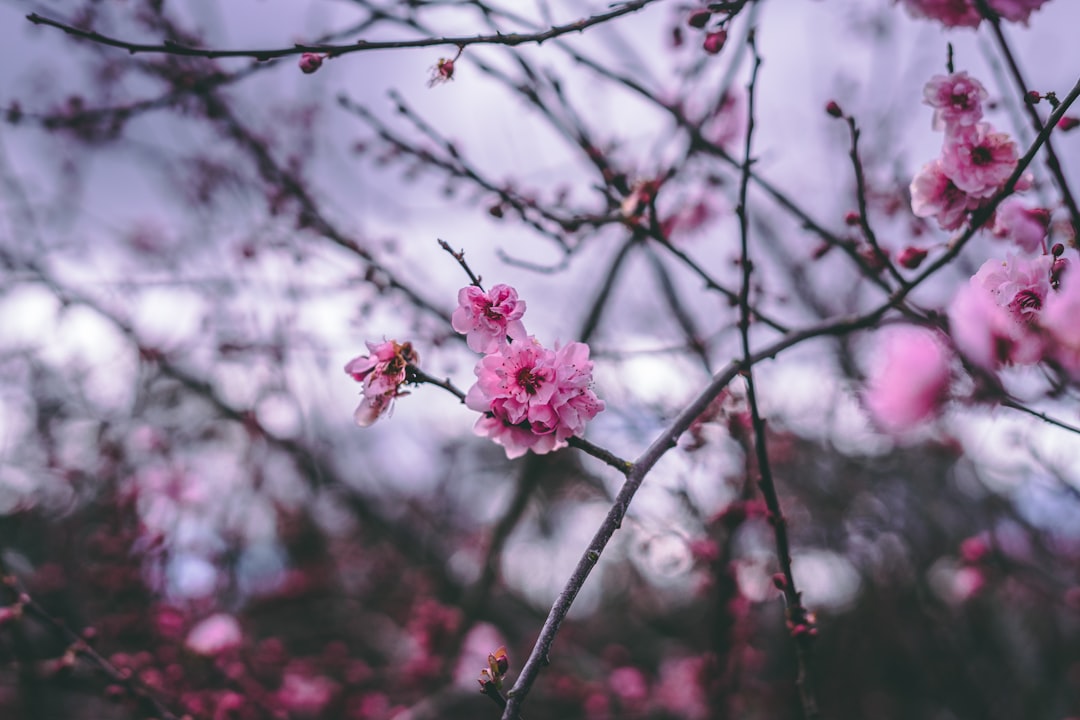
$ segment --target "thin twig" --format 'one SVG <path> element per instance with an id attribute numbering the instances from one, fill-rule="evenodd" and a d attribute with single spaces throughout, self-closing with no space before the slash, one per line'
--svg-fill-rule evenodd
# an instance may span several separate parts
<path id="1" fill-rule="evenodd" d="M 768 454 L 765 423 L 760 414 L 752 366 L 749 362 L 751 357 L 750 336 L 750 295 L 753 264 L 749 254 L 749 229 L 748 192 L 752 159 L 752 144 L 755 121 L 756 82 L 762 60 L 757 48 L 755 35 L 752 31 L 748 38 L 753 60 L 748 90 L 747 124 L 736 214 L 739 220 L 740 234 L 740 260 L 742 271 L 742 283 L 739 298 L 739 327 L 744 363 L 743 377 L 746 384 L 747 397 L 753 428 L 753 439 L 759 477 L 758 484 L 769 512 L 769 519 L 773 532 L 778 562 L 784 579 L 781 589 L 787 605 L 787 620 L 795 641 L 798 667 L 797 685 L 804 715 L 809 720 L 819 717 L 816 698 L 809 675 L 812 625 L 795 583 L 786 520 L 780 504 Z"/>
<path id="2" fill-rule="evenodd" d="M 853 165 L 856 181 L 856 193 L 858 206 L 860 226 L 867 241 L 871 247 L 877 259 L 897 282 L 902 287 L 907 281 L 898 271 L 888 256 L 880 246 L 876 235 L 869 220 L 864 170 L 858 147 L 860 133 L 854 117 L 846 114 L 845 119 L 848 127 L 851 140 L 850 156 Z"/>
<path id="3" fill-rule="evenodd" d="M 465 259 L 464 250 L 456 251 L 444 240 L 438 239 L 439 246 L 452 256 L 459 264 L 469 277 L 471 284 L 483 291 L 483 287 L 481 283 L 481 277 L 475 274 L 470 267 Z"/>
<path id="4" fill-rule="evenodd" d="M 634 0 L 617 6 L 610 11 L 533 33 L 498 33 L 483 35 L 436 37 L 380 41 L 360 41 L 350 44 L 296 44 L 290 47 L 261 49 L 208 49 L 196 48 L 169 41 L 159 44 L 135 43 L 87 30 L 35 13 L 25 16 L 31 23 L 57 28 L 74 37 L 136 53 L 152 53 L 205 58 L 248 57 L 262 61 L 305 53 L 320 53 L 335 57 L 363 51 L 443 46 L 462 48 L 472 45 L 492 45 L 515 46 L 534 43 L 538 44 L 560 36 L 583 31 L 588 28 L 637 11 L 659 0 Z"/>

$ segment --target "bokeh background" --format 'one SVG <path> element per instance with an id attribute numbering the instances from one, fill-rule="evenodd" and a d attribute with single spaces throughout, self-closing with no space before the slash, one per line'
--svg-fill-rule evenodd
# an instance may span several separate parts
<path id="1" fill-rule="evenodd" d="M 283 0 L 74 2 L 0 1 L 0 546 L 5 570 L 55 620 L 82 636 L 116 674 L 70 649 L 73 636 L 31 611 L 0 613 L 0 716 L 38 719 L 160 717 L 160 708 L 131 692 L 129 676 L 176 714 L 202 718 L 496 718 L 500 709 L 476 690 L 488 653 L 505 644 L 514 678 L 550 606 L 618 490 L 621 475 L 573 449 L 515 460 L 470 431 L 476 416 L 440 387 L 418 386 L 370 429 L 351 423 L 359 388 L 341 369 L 372 340 L 412 341 L 425 371 L 467 390 L 476 359 L 447 321 L 467 277 L 436 240 L 460 249 L 486 284 L 511 283 L 528 305 L 525 324 L 545 345 L 588 339 L 605 411 L 588 426 L 588 440 L 633 459 L 724 363 L 739 355 L 737 309 L 686 262 L 738 290 L 737 168 L 746 124 L 750 26 L 762 57 L 755 110 L 755 169 L 772 187 L 750 188 L 756 308 L 787 328 L 871 307 L 886 296 L 846 253 L 825 247 L 810 222 L 846 239 L 856 196 L 846 126 L 823 111 L 830 99 L 858 120 L 871 214 L 885 248 L 939 247 L 948 237 L 910 214 L 907 183 L 940 146 L 921 87 L 945 68 L 947 50 L 991 91 L 991 119 L 1026 147 L 1032 137 L 988 29 L 947 31 L 885 0 L 772 0 L 750 3 L 732 22 L 724 51 L 707 55 L 682 3 L 658 2 L 637 13 L 538 45 L 468 47 L 456 61 L 453 81 L 428 87 L 431 70 L 454 46 L 364 52 L 328 59 L 314 75 L 301 74 L 295 57 L 264 62 L 125 53 L 26 22 L 30 11 L 131 40 L 258 48 L 321 40 L 401 39 L 537 30 L 605 10 L 603 3 L 340 2 Z M 825 718 L 1054 718 L 1080 717 L 1080 460 L 1076 435 L 1012 410 L 956 401 L 941 417 L 897 438 L 876 431 L 860 403 L 862 383 L 876 356 L 873 330 L 807 342 L 755 368 L 781 499 L 793 533 L 794 571 L 819 627 L 810 674 Z M 736 382 L 653 471 L 578 599 L 524 711 L 529 718 L 801 718 L 771 533 L 757 490 L 742 387 Z M 1054 0 L 1007 35 L 1033 89 L 1064 94 L 1080 74 L 1080 5 Z M 923 308 L 940 308 L 985 259 L 1006 253 L 999 241 L 983 236 L 912 297 Z M 1030 369 L 1007 372 L 1008 386 L 1037 409 L 1077 423 L 1077 395 Z M 670 172 L 656 200 L 670 243 L 644 239 L 621 209 L 636 185 Z M 1056 136 L 1067 176 L 1080 183 L 1080 132 Z M 1054 188 L 1037 162 L 1033 197 L 1052 207 Z M 18 608 L 18 589 L 0 587 L 0 608 Z M 780 333 L 760 322 L 751 336 L 759 346 Z"/>

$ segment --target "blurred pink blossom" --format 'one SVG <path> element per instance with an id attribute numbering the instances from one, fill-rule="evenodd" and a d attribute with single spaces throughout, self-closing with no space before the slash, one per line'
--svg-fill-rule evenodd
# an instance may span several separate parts
<path id="1" fill-rule="evenodd" d="M 1042 208 L 1029 208 L 1016 198 L 1009 198 L 1002 202 L 996 210 L 992 233 L 997 237 L 1009 240 L 1024 250 L 1032 253 L 1042 250 L 1050 222 L 1050 213 Z"/>
<path id="2" fill-rule="evenodd" d="M 364 427 L 370 426 L 380 416 L 389 410 L 394 399 L 405 394 L 399 387 L 405 382 L 408 365 L 418 363 L 418 356 L 409 343 L 400 344 L 393 340 L 380 343 L 367 343 L 370 355 L 357 357 L 347 363 L 344 371 L 363 385 L 363 400 L 356 410 L 354 416 L 357 425 Z"/>
<path id="3" fill-rule="evenodd" d="M 478 379 L 468 393 L 465 401 L 469 408 L 484 413 L 473 429 L 478 435 L 488 437 L 505 448 L 508 458 L 519 457 L 529 450 L 542 455 L 565 446 L 569 438 L 582 432 L 587 422 L 605 407 L 591 390 L 593 365 L 589 358 L 589 347 L 582 343 L 571 343 L 555 351 L 544 348 L 534 337 L 500 347 L 498 352 L 486 355 L 474 369 Z"/>
<path id="4" fill-rule="evenodd" d="M 966 27 L 977 28 L 983 19 L 973 0 L 903 0 L 904 5 L 913 17 L 937 20 L 947 27 Z M 988 5 L 1004 19 L 1009 21 L 1027 23 L 1031 14 L 1049 0 L 988 0 Z"/>
<path id="5" fill-rule="evenodd" d="M 486 292 L 474 285 L 460 289 L 458 296 L 459 307 L 452 314 L 452 325 L 455 331 L 465 334 L 468 346 L 475 352 L 484 353 L 496 352 L 501 345 L 505 344 L 508 336 L 514 340 L 524 339 L 527 335 L 521 319 L 526 309 L 526 303 L 518 299 L 515 288 L 499 283 Z"/>
<path id="6" fill-rule="evenodd" d="M 941 168 L 956 187 L 969 195 L 980 198 L 991 197 L 1003 187 L 1015 169 L 1018 161 L 1017 146 L 1007 134 L 994 131 L 993 127 L 987 123 L 979 122 L 972 128 L 947 138 L 943 149 Z"/>
<path id="7" fill-rule="evenodd" d="M 924 103 L 934 108 L 934 127 L 951 135 L 958 130 L 973 127 L 982 117 L 982 102 L 989 96 L 981 83 L 963 71 L 946 76 L 942 75 L 934 75 L 924 88 Z"/>
<path id="8" fill-rule="evenodd" d="M 1063 274 L 1058 292 L 1051 292 L 1046 299 L 1045 307 L 1040 318 L 1040 324 L 1049 337 L 1049 353 L 1075 381 L 1080 381 L 1080 273 L 1074 271 Z"/>
<path id="9" fill-rule="evenodd" d="M 222 613 L 209 616 L 196 624 L 188 634 L 185 643 L 190 650 L 198 654 L 208 656 L 215 656 L 241 645 L 242 639 L 242 632 L 239 624 L 234 616 Z"/>
<path id="10" fill-rule="evenodd" d="M 948 311 L 951 335 L 959 351 L 971 361 L 986 369 L 992 370 L 1007 364 L 1033 364 L 1043 359 L 1044 339 L 1033 325 L 1050 291 L 1050 255 L 1032 260 L 1012 257 L 1005 261 L 993 259 L 987 261 L 969 283 L 959 290 L 951 303 Z"/>
<path id="11" fill-rule="evenodd" d="M 950 353 L 934 331 L 915 327 L 902 327 L 885 331 L 881 340 L 882 359 L 870 375 L 864 398 L 867 407 L 877 425 L 888 432 L 897 433 L 909 430 L 936 413 L 947 397 L 950 379 Z"/>

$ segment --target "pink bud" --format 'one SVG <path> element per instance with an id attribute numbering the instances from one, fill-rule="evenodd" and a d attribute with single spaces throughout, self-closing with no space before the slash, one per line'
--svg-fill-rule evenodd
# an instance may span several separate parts
<path id="1" fill-rule="evenodd" d="M 325 56 L 315 53 L 303 53 L 298 64 L 302 72 L 306 74 L 311 74 L 317 71 L 321 66 Z"/>
<path id="2" fill-rule="evenodd" d="M 835 101 L 831 100 L 827 103 L 826 108 L 826 113 L 835 118 L 839 118 L 843 117 L 843 112 L 839 105 Z"/>
<path id="3" fill-rule="evenodd" d="M 910 246 L 903 249 L 897 257 L 897 262 L 903 267 L 907 269 L 915 269 L 920 266 L 923 261 L 929 252 L 925 249 Z"/>
<path id="4" fill-rule="evenodd" d="M 703 43 L 703 47 L 706 52 L 710 54 L 717 54 L 722 50 L 727 38 L 727 32 L 721 29 L 714 32 L 708 33 L 705 38 Z"/>
<path id="5" fill-rule="evenodd" d="M 1057 128 L 1063 132 L 1067 132 L 1077 127 L 1080 123 L 1080 119 L 1070 116 L 1064 116 L 1057 122 Z"/>

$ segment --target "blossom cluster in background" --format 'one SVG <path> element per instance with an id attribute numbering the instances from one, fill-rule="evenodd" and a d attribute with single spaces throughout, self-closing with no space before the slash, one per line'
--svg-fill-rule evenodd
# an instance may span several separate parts
<path id="1" fill-rule="evenodd" d="M 977 28 L 983 19 L 976 0 L 902 0 L 908 11 L 913 17 L 926 18 L 939 21 L 946 27 L 964 27 Z M 986 0 L 986 5 L 1004 20 L 1027 24 L 1030 15 L 1049 0 Z"/>
<path id="2" fill-rule="evenodd" d="M 468 407 L 482 413 L 474 428 L 475 432 L 503 446 L 509 458 L 519 457 L 529 450 L 541 455 L 566 446 L 569 438 L 581 434 L 586 423 L 605 407 L 592 390 L 592 365 L 587 344 L 576 342 L 551 350 L 526 333 L 522 320 L 525 306 L 511 286 L 497 285 L 486 292 L 475 286 L 466 287 L 459 292 L 459 307 L 452 316 L 453 329 L 465 334 L 469 347 L 485 354 L 474 370 L 478 380 L 465 396 Z"/>

